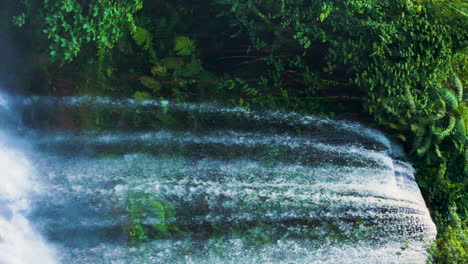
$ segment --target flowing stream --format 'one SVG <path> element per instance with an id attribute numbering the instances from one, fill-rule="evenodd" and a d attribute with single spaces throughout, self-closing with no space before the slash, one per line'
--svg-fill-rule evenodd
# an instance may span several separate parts
<path id="1" fill-rule="evenodd" d="M 10 97 L 0 95 L 0 119 L 4 121 L 0 133 L 0 167 L 2 178 L 0 189 L 0 264 L 61 263 L 79 264 L 202 263 L 426 263 L 426 251 L 435 237 L 436 230 L 414 178 L 412 166 L 403 160 L 402 151 L 381 133 L 360 124 L 278 111 L 251 111 L 240 108 L 225 108 L 213 105 L 94 97 Z"/>

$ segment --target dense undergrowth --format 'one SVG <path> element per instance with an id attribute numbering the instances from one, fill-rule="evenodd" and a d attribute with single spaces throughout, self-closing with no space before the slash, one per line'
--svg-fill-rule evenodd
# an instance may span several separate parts
<path id="1" fill-rule="evenodd" d="M 349 0 L 244 0 L 150 1 L 138 0 L 116 1 L 105 0 L 11 1 L 1 10 L 0 32 L 12 34 L 27 56 L 34 82 L 24 89 L 29 93 L 66 95 L 75 94 L 89 94 L 133 97 L 138 100 L 155 99 L 169 99 L 177 101 L 209 101 L 245 107 L 285 108 L 301 112 L 350 117 L 350 112 L 372 117 L 375 123 L 403 142 L 416 169 L 417 179 L 438 228 L 438 239 L 431 252 L 436 263 L 468 263 L 468 219 L 466 129 L 468 119 L 464 91 L 468 84 L 468 4 L 461 0 Z M 130 235 L 146 238 L 141 226 L 133 226 Z M 88 126 L 98 125 L 84 113 L 82 123 Z M 153 209 L 160 215 L 165 207 L 156 201 Z M 168 235 L 169 226 L 163 226 L 153 232 Z"/>

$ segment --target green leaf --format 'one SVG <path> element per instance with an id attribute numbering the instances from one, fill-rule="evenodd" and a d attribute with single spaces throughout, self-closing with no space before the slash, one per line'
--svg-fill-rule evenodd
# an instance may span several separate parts
<path id="1" fill-rule="evenodd" d="M 195 42 L 189 38 L 185 36 L 179 36 L 181 37 L 176 37 L 174 41 L 174 48 L 173 48 L 177 55 L 184 56 L 188 56 L 192 54 L 195 50 Z"/>

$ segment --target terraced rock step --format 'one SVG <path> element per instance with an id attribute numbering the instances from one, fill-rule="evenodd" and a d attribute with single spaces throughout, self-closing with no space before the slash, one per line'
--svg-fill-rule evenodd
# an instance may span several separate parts
<path id="1" fill-rule="evenodd" d="M 31 209 L 28 216 L 39 231 L 55 246 L 59 263 L 85 264 L 90 263 L 313 263 L 426 263 L 426 250 L 435 236 L 436 230 L 414 178 L 412 166 L 401 159 L 398 149 L 382 133 L 352 122 L 338 121 L 293 113 L 265 111 L 259 112 L 237 108 L 225 108 L 213 105 L 86 97 L 53 98 L 48 96 L 13 100 L 15 107 L 21 108 L 27 130 L 22 132 L 33 144 L 34 154 L 28 155 L 39 173 L 43 189 L 31 198 Z M 72 116 L 73 126 L 64 127 L 56 118 L 62 114 Z"/>
<path id="2" fill-rule="evenodd" d="M 310 139 L 321 139 L 329 142 L 344 143 L 358 142 L 377 149 L 383 149 L 391 147 L 389 141 L 379 132 L 355 123 L 344 121 L 339 121 L 313 116 L 305 116 L 295 113 L 276 111 L 253 111 L 238 107 L 234 108 L 221 107 L 209 104 L 177 103 L 166 101 L 139 101 L 132 99 L 119 99 L 103 97 L 85 97 L 33 97 L 25 99 L 17 98 L 11 99 L 21 111 L 27 125 L 37 128 L 49 129 L 58 127 L 76 131 L 87 128 L 116 131 L 150 131 L 167 129 L 183 132 L 187 131 L 204 133 L 208 131 L 232 130 L 241 132 L 264 133 L 274 133 L 306 136 Z"/>

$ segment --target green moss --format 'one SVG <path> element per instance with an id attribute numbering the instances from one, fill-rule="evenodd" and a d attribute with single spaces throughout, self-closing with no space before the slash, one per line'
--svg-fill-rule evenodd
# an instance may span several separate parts
<path id="1" fill-rule="evenodd" d="M 129 216 L 129 224 L 124 230 L 127 232 L 130 244 L 136 245 L 145 242 L 150 239 L 154 239 L 169 238 L 174 234 L 181 231 L 176 224 L 176 208 L 172 202 L 159 198 L 157 195 L 148 193 L 141 191 L 130 192 L 127 198 L 127 209 Z"/>
<path id="2" fill-rule="evenodd" d="M 140 224 L 133 224 L 123 230 L 125 230 L 127 232 L 128 236 L 128 240 L 131 245 L 138 245 L 148 240 L 148 236 L 147 235 L 144 227 Z"/>
<path id="3" fill-rule="evenodd" d="M 239 223 L 230 228 L 230 232 L 237 238 L 242 240 L 245 246 L 250 247 L 261 247 L 271 242 L 272 242 L 272 230 L 270 225 L 261 222 L 255 223 L 248 223 L 242 222 L 244 223 Z"/>

